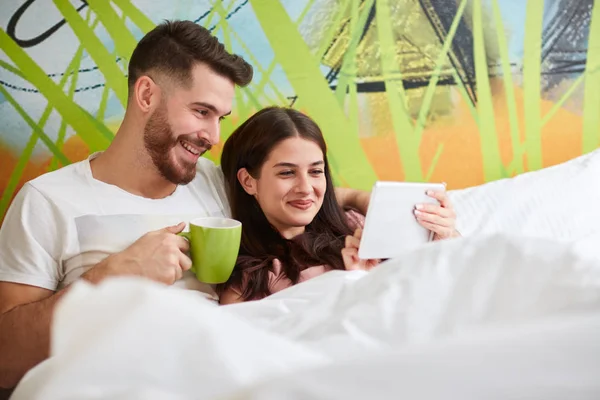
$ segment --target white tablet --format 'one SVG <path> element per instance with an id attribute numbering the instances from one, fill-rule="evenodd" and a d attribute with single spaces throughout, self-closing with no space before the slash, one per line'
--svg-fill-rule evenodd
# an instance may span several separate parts
<path id="1" fill-rule="evenodd" d="M 432 232 L 420 225 L 416 220 L 414 212 L 416 204 L 424 203 L 439 204 L 438 200 L 426 195 L 427 190 L 438 191 L 445 191 L 445 186 L 440 183 L 379 182 L 375 183 L 371 195 L 358 255 L 362 259 L 372 259 L 393 258 L 432 239 Z"/>

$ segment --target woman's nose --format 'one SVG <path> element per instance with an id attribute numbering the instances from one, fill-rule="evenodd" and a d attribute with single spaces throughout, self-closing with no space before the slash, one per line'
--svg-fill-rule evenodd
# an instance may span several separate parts
<path id="1" fill-rule="evenodd" d="M 308 176 L 300 176 L 298 180 L 296 188 L 297 192 L 302 193 L 309 193 L 312 189 L 312 185 L 310 184 L 310 180 Z"/>

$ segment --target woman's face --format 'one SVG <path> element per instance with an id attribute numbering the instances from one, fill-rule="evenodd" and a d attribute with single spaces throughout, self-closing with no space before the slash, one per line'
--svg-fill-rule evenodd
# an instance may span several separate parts
<path id="1" fill-rule="evenodd" d="M 303 232 L 306 225 L 310 224 L 322 205 L 326 187 L 324 156 L 320 148 L 315 142 L 298 137 L 286 139 L 275 146 L 260 169 L 260 178 L 254 179 L 248 173 L 238 174 L 240 181 L 248 193 L 254 196 L 268 220 L 284 237 L 289 239 Z"/>

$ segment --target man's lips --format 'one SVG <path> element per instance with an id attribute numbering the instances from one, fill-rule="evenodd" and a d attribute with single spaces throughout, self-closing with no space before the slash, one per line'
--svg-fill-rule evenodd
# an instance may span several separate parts
<path id="1" fill-rule="evenodd" d="M 203 151 L 190 143 L 182 140 L 180 140 L 179 143 L 189 152 L 197 156 L 199 156 Z"/>
<path id="2" fill-rule="evenodd" d="M 207 151 L 211 149 L 211 144 L 207 140 L 203 139 L 198 140 L 198 139 L 192 141 L 190 140 L 186 140 L 182 138 L 179 142 L 188 152 L 197 157 L 201 156 L 203 154 Z"/>

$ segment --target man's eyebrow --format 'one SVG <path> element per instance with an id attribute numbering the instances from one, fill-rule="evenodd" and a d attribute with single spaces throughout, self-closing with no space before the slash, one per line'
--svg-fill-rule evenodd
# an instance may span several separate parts
<path id="1" fill-rule="evenodd" d="M 213 105 L 209 103 L 203 102 L 193 102 L 192 105 L 194 106 L 198 106 L 206 108 L 212 111 L 217 114 L 219 114 L 219 112 L 217 108 Z M 227 116 L 231 114 L 231 109 L 230 111 L 220 116 L 223 116 L 221 117 Z"/>

